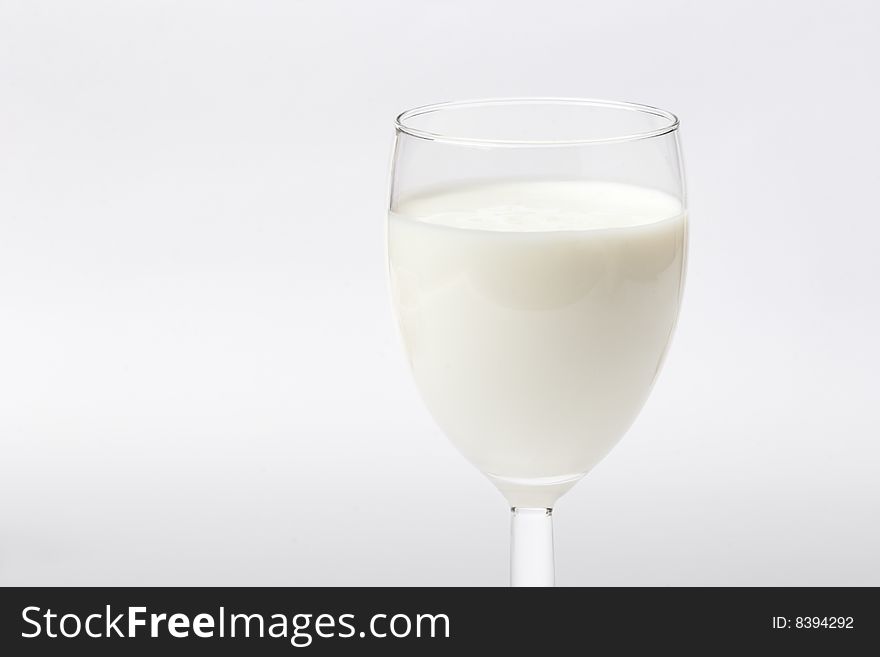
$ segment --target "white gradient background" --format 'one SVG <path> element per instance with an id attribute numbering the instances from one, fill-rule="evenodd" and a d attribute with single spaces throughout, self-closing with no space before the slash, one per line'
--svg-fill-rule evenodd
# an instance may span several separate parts
<path id="1" fill-rule="evenodd" d="M 383 221 L 393 116 L 403 108 L 440 100 L 513 95 L 581 96 L 642 101 L 680 114 L 690 193 L 691 256 L 683 315 L 665 370 L 637 423 L 612 454 L 556 506 L 557 580 L 562 585 L 880 585 L 880 446 L 877 411 L 880 394 L 880 242 L 877 5 L 871 2 L 523 1 L 19 1 L 0 2 L 0 585 L 505 585 L 509 515 L 503 500 L 436 430 L 410 382 L 387 295 Z"/>

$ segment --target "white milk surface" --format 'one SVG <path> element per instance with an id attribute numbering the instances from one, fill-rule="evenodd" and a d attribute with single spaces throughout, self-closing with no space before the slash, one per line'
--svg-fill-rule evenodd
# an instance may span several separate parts
<path id="1" fill-rule="evenodd" d="M 439 426 L 468 459 L 490 477 L 514 506 L 551 507 L 556 499 L 605 456 L 630 427 L 646 399 L 663 360 L 679 311 L 686 252 L 686 218 L 680 200 L 659 191 L 609 182 L 539 180 L 493 183 L 444 189 L 400 200 L 389 217 L 388 240 L 392 291 L 404 345 L 420 393 Z"/>

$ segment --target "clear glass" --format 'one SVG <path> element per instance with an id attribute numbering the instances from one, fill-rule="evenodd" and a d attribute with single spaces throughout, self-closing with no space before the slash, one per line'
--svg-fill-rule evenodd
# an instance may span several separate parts
<path id="1" fill-rule="evenodd" d="M 512 508 L 511 585 L 552 586 L 554 582 L 551 512 L 557 500 L 600 461 L 627 431 L 643 406 L 662 364 L 678 316 L 686 262 L 687 228 L 685 189 L 677 118 L 669 112 L 633 103 L 572 99 L 504 99 L 437 104 L 406 111 L 397 118 L 387 228 L 392 297 L 404 346 L 419 392 L 436 422 L 462 454 L 494 483 Z"/>

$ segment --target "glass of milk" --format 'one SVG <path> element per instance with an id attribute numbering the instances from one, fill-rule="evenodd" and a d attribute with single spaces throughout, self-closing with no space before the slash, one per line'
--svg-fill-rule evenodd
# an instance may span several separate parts
<path id="1" fill-rule="evenodd" d="M 551 512 L 556 501 L 598 463 L 625 434 L 646 400 L 662 364 L 678 317 L 686 264 L 687 218 L 678 119 L 670 112 L 638 104 L 594 100 L 534 98 L 452 102 L 410 109 L 397 117 L 387 229 L 389 265 L 393 300 L 402 340 L 417 387 L 434 420 L 464 456 L 495 484 L 512 509 L 511 585 L 551 586 L 554 582 Z"/>

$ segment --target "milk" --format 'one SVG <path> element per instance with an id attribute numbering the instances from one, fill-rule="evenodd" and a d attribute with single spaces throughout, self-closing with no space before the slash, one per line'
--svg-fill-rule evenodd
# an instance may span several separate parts
<path id="1" fill-rule="evenodd" d="M 513 507 L 547 507 L 606 455 L 631 425 L 647 397 L 664 357 L 679 311 L 686 255 L 686 219 L 680 200 L 656 190 L 609 182 L 539 180 L 491 183 L 442 189 L 398 200 L 388 218 L 388 241 L 392 291 L 403 341 L 417 386 L 435 421 L 463 454 L 499 487 Z"/>

